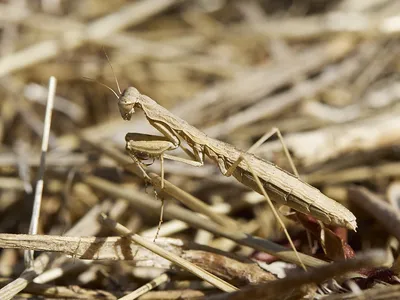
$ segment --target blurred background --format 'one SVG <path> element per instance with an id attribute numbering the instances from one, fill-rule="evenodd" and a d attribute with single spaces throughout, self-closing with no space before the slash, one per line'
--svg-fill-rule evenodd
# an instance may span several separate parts
<path id="1" fill-rule="evenodd" d="M 400 200 L 400 102 L 400 43 L 400 2 L 396 0 L 192 0 L 142 0 L 138 1 L 64 0 L 12 0 L 0 2 L 0 231 L 4 233 L 27 233 L 33 204 L 33 192 L 38 170 L 49 76 L 57 78 L 56 94 L 50 136 L 39 233 L 62 235 L 91 209 L 108 201 L 115 206 L 115 197 L 98 191 L 81 179 L 81 175 L 95 175 L 153 198 L 152 187 L 146 189 L 142 179 L 126 173 L 121 165 L 99 151 L 100 146 L 112 147 L 124 155 L 126 132 L 156 133 L 139 110 L 130 122 L 122 120 L 117 107 L 118 100 L 112 92 L 95 81 L 105 84 L 117 91 L 116 78 L 122 89 L 133 86 L 208 135 L 246 150 L 265 133 L 275 127 L 279 128 L 302 178 L 352 210 L 358 220 L 358 234 L 344 232 L 345 239 L 355 251 L 378 247 L 397 251 L 397 243 L 390 239 L 391 234 L 373 214 L 377 210 L 367 211 L 348 197 L 348 186 L 366 187 L 397 211 Z M 216 166 L 207 159 L 205 166 L 198 168 L 166 161 L 166 178 L 178 187 L 211 205 L 229 205 L 232 217 L 252 225 L 251 234 L 286 244 L 284 236 L 267 206 L 259 196 L 231 178 L 223 177 Z M 110 274 L 121 280 L 119 288 L 124 291 L 128 287 L 126 273 L 114 263 L 97 266 L 94 278 L 68 277 L 58 282 L 106 289 Z M 126 208 L 117 218 L 135 232 L 158 226 L 159 213 L 148 213 Z M 0 276 L 16 278 L 24 268 L 21 250 L 3 250 L 0 256 Z M 274 137 L 254 151 L 257 155 L 291 171 L 279 141 Z M 213 237 L 186 226 L 167 235 L 218 247 Z M 311 254 L 302 227 L 291 220 L 285 220 L 300 249 Z M 253 252 L 232 246 L 231 250 L 239 251 L 249 257 Z M 148 170 L 160 172 L 157 160 Z M 150 277 L 135 274 L 137 280 Z"/>

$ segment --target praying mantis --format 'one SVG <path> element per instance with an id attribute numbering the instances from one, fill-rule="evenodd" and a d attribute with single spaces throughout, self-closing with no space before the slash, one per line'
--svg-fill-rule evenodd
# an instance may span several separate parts
<path id="1" fill-rule="evenodd" d="M 127 133 L 126 138 L 126 148 L 132 158 L 138 165 L 148 179 L 147 175 L 141 164 L 142 159 L 159 158 L 161 163 L 162 189 L 164 178 L 164 167 L 163 162 L 165 158 L 175 160 L 195 166 L 203 166 L 205 155 L 215 162 L 224 176 L 233 176 L 240 182 L 257 192 L 269 198 L 266 194 L 265 189 L 275 195 L 274 200 L 280 204 L 288 206 L 299 212 L 310 215 L 324 224 L 344 227 L 355 231 L 357 227 L 356 218 L 347 208 L 325 195 L 315 188 L 302 181 L 297 174 L 293 175 L 273 164 L 248 152 L 240 150 L 231 145 L 209 137 L 204 133 L 173 114 L 148 96 L 141 94 L 135 87 L 127 87 L 119 96 L 114 92 L 118 98 L 118 107 L 123 119 L 130 120 L 136 109 L 141 109 L 149 123 L 164 136 L 158 136 L 135 133 Z M 178 148 L 182 148 L 192 159 L 186 159 L 170 155 L 165 153 Z M 183 139 L 190 148 L 189 150 L 181 144 Z"/>

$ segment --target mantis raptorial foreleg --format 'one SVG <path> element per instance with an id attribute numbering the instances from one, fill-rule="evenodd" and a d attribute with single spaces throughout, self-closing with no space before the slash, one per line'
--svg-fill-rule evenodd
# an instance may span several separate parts
<path id="1" fill-rule="evenodd" d="M 141 171 L 146 179 L 151 180 L 144 169 L 141 161 L 151 158 L 160 158 L 161 166 L 161 188 L 164 189 L 164 172 L 163 155 L 165 151 L 170 150 L 176 149 L 176 145 L 165 137 L 149 135 L 145 134 L 133 133 L 129 133 L 125 135 L 126 144 L 126 148 L 130 156 L 138 166 Z"/>
<path id="2" fill-rule="evenodd" d="M 173 150 L 180 146 L 180 141 L 177 135 L 173 134 L 165 128 L 167 127 L 161 125 L 155 127 L 165 136 L 157 136 L 145 134 L 133 133 L 128 133 L 125 138 L 126 142 L 126 148 L 129 154 L 142 172 L 145 178 L 151 181 L 150 177 L 143 168 L 141 160 L 152 158 L 159 158 L 161 167 L 161 189 L 164 189 L 164 158 L 181 162 L 194 166 L 202 166 L 204 163 L 200 152 L 194 149 L 194 154 L 190 155 L 198 160 L 190 160 L 166 154 L 164 153 L 167 151 Z M 164 205 L 164 199 L 161 198 L 162 203 L 159 223 L 157 232 L 155 236 L 154 241 L 157 237 L 163 221 Z"/>
<path id="3" fill-rule="evenodd" d="M 131 157 L 138 166 L 146 179 L 150 179 L 142 166 L 141 160 L 152 158 L 159 158 L 161 167 L 161 189 L 164 189 L 164 158 L 188 164 L 194 166 L 201 166 L 204 164 L 202 154 L 194 148 L 194 153 L 190 153 L 194 159 L 192 160 L 166 154 L 164 153 L 167 151 L 173 150 L 180 146 L 180 142 L 178 138 L 169 132 L 164 128 L 160 130 L 161 127 L 157 127 L 161 133 L 167 133 L 164 137 L 152 135 L 135 133 L 128 133 L 125 138 L 126 142 L 126 147 Z M 175 143 L 177 138 L 179 143 Z"/>

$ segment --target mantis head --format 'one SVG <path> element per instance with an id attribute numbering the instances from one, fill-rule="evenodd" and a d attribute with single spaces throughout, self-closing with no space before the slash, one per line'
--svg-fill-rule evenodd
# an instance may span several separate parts
<path id="1" fill-rule="evenodd" d="M 135 107 L 140 107 L 140 100 L 141 94 L 137 89 L 133 87 L 129 87 L 125 89 L 122 93 L 115 73 L 109 58 L 106 52 L 103 47 L 104 53 L 106 57 L 112 71 L 119 93 L 117 93 L 111 88 L 106 85 L 99 82 L 102 85 L 111 90 L 118 99 L 118 104 L 119 110 L 121 115 L 124 120 L 130 120 L 132 115 L 135 111 Z"/>
<path id="2" fill-rule="evenodd" d="M 135 108 L 139 108 L 141 106 L 140 103 L 140 99 L 141 95 L 140 93 L 136 88 L 132 87 L 128 87 L 128 88 L 124 90 L 119 98 L 118 103 L 119 110 L 121 115 L 124 120 L 130 120 L 132 115 L 135 111 Z"/>

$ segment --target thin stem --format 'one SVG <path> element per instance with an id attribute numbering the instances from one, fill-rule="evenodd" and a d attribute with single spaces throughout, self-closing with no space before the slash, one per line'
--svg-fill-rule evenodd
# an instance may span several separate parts
<path id="1" fill-rule="evenodd" d="M 41 156 L 40 161 L 40 167 L 38 173 L 38 179 L 36 185 L 35 195 L 31 220 L 29 230 L 29 234 L 37 234 L 38 225 L 40 214 L 41 203 L 43 190 L 44 176 L 46 159 L 46 155 L 48 150 L 49 137 L 51 124 L 51 120 L 54 101 L 57 81 L 55 77 L 51 76 L 49 80 L 49 89 L 46 110 L 44 126 L 42 142 Z M 32 267 L 33 262 L 34 258 L 34 251 L 25 251 L 24 255 L 25 263 L 26 267 Z"/>

